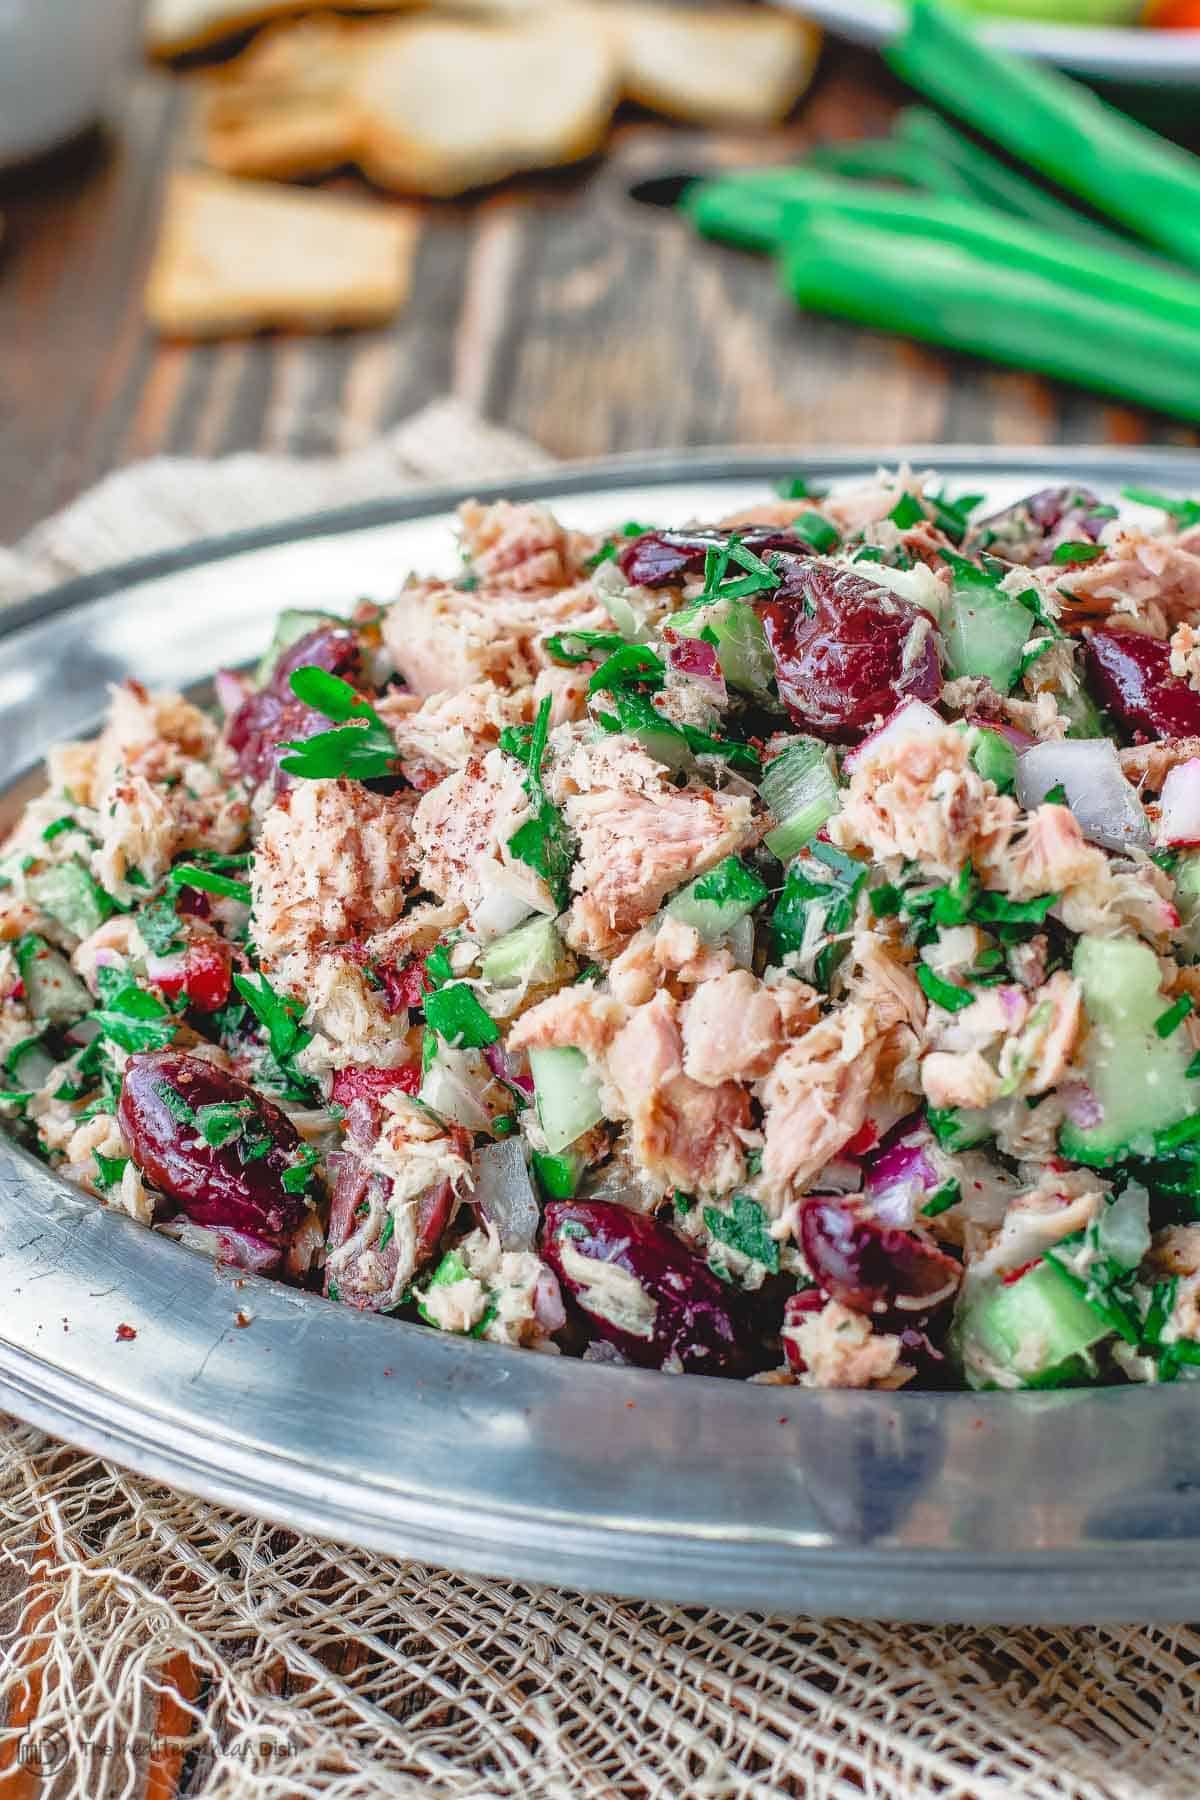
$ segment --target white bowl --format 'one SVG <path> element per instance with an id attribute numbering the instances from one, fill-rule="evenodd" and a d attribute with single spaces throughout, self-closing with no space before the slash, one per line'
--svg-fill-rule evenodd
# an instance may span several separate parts
<path id="1" fill-rule="evenodd" d="M 113 73 L 129 52 L 136 0 L 0 0 L 0 166 L 24 160 L 56 147 L 100 119 Z"/>

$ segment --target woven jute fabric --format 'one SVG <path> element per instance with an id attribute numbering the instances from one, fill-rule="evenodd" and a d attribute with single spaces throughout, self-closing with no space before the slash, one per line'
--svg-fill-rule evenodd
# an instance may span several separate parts
<path id="1" fill-rule="evenodd" d="M 136 1477 L 13 1421 L 0 1426 L 0 1792 L 79 1799 L 270 1796 L 480 1796 L 729 1800 L 1031 1796 L 1043 1800 L 1193 1796 L 1200 1790 L 1200 1629 L 1106 1627 L 1072 1630 L 900 1627 L 677 1609 L 464 1577 L 282 1531 Z M 189 539 L 432 480 L 484 481 L 549 466 L 541 452 L 442 403 L 355 459 L 329 465 L 240 456 L 220 465 L 163 460 L 117 474 L 0 559 L 0 599 L 20 597 L 54 580 Z"/>

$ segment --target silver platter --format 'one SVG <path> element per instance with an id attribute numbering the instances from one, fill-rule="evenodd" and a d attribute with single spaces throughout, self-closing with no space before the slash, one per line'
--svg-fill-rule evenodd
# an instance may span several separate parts
<path id="1" fill-rule="evenodd" d="M 0 1140 L 0 1408 L 149 1476 L 288 1526 L 454 1568 L 677 1602 L 880 1618 L 1041 1623 L 1197 1617 L 1200 1607 L 1200 1391 L 1189 1385 L 1023 1395 L 821 1393 L 652 1374 L 528 1354 L 363 1315 L 256 1278 L 240 1279 L 97 1204 Z M 0 825 L 10 824 L 49 742 L 95 726 L 107 683 L 130 672 L 149 683 L 188 685 L 260 651 L 280 605 L 349 607 L 364 593 L 388 598 L 409 568 L 454 567 L 450 513 L 462 494 L 442 492 L 416 501 L 385 502 L 206 544 L 77 581 L 0 616 L 0 769 L 10 772 Z M 504 485 L 506 495 L 550 498 L 565 521 L 584 527 L 637 517 L 681 523 L 763 498 L 773 477 L 799 469 L 823 479 L 868 471 L 877 459 L 852 454 L 734 455 L 593 465 Z M 931 447 L 907 455 L 999 500 L 1056 479 L 1080 480 L 1112 495 L 1124 481 L 1200 491 L 1200 457 L 1065 452 L 1006 454 Z"/>

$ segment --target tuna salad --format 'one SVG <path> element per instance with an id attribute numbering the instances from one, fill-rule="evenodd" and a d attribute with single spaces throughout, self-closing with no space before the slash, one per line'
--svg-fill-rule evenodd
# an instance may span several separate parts
<path id="1" fill-rule="evenodd" d="M 1000 511 L 905 469 L 824 493 L 797 479 L 740 516 L 680 528 L 634 519 L 586 536 L 534 504 L 465 504 L 452 576 L 409 576 L 391 604 L 361 604 L 351 619 L 286 610 L 258 668 L 217 673 L 211 705 L 125 681 L 97 738 L 55 748 L 44 787 L 0 849 L 0 1119 L 8 1133 L 102 1203 L 224 1263 L 442 1332 L 595 1361 L 815 1387 L 1028 1387 L 1196 1378 L 1200 1365 L 1200 503 L 1133 491 L 1116 507 L 1077 487 L 1048 488 Z"/>

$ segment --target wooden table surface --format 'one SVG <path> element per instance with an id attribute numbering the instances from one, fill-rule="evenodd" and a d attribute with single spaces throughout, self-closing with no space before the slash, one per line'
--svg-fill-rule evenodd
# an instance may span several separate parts
<path id="1" fill-rule="evenodd" d="M 353 447 L 447 390 L 565 457 L 709 443 L 886 445 L 909 441 L 1197 443 L 1198 435 L 1180 424 L 1072 390 L 800 313 L 779 293 L 765 261 L 695 240 L 679 219 L 628 200 L 630 183 L 658 172 L 784 155 L 813 141 L 879 132 L 903 96 L 874 56 L 828 46 L 815 88 L 791 125 L 766 137 L 705 136 L 630 113 L 619 120 L 608 155 L 575 171 L 515 183 L 467 203 L 393 203 L 414 217 L 411 300 L 389 329 L 328 337 L 275 336 L 196 347 L 157 341 L 140 320 L 140 290 L 152 251 L 164 172 L 189 153 L 194 83 L 156 70 L 132 70 L 112 133 L 34 177 L 0 184 L 8 231 L 0 249 L 0 544 L 11 541 L 116 465 L 156 453 L 215 455 L 248 447 L 312 453 Z"/>

